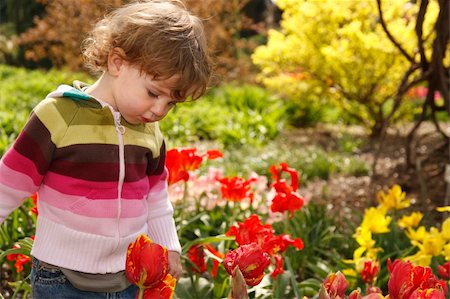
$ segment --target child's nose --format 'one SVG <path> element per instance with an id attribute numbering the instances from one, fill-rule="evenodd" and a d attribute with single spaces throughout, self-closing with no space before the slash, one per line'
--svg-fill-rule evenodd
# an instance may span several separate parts
<path id="1" fill-rule="evenodd" d="M 166 105 L 161 103 L 162 104 L 157 103 L 159 104 L 155 104 L 150 110 L 152 114 L 153 113 L 156 117 L 161 118 L 165 116 L 166 114 Z"/>

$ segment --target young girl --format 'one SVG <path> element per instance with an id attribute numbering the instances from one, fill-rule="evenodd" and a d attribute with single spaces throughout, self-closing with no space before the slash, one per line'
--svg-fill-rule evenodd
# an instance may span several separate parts
<path id="1" fill-rule="evenodd" d="M 169 272 L 177 278 L 181 275 L 180 246 L 173 219 L 173 209 L 167 195 L 167 171 L 165 167 L 165 145 L 158 123 L 175 105 L 188 99 L 195 100 L 205 92 L 210 76 L 210 67 L 203 28 L 200 20 L 188 12 L 180 1 L 153 0 L 134 2 L 114 11 L 98 23 L 84 43 L 83 53 L 88 66 L 102 73 L 99 79 L 90 86 L 76 81 L 73 86 L 62 85 L 35 107 L 25 127 L 11 148 L 0 161 L 0 222 L 29 196 L 37 191 L 39 212 L 34 245 L 32 250 L 33 262 L 31 280 L 34 298 L 135 298 L 137 288 L 130 285 L 124 274 L 127 246 L 141 234 L 148 234 L 153 241 L 169 249 Z"/>

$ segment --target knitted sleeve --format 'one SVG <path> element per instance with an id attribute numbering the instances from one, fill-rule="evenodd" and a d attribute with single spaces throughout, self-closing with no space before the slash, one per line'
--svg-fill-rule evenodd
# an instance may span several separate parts
<path id="1" fill-rule="evenodd" d="M 168 172 L 165 166 L 165 146 L 163 142 L 161 147 L 157 167 L 154 175 L 150 175 L 149 179 L 151 188 L 147 199 L 149 208 L 148 221 L 149 237 L 155 242 L 165 247 L 169 250 L 181 253 L 181 246 L 177 234 L 175 223 L 173 217 L 173 207 L 168 197 L 167 186 Z"/>
<path id="2" fill-rule="evenodd" d="M 54 105 L 48 99 L 40 103 L 32 112 L 29 119 L 10 149 L 5 153 L 0 162 L 0 222 L 3 222 L 6 217 L 15 209 L 21 205 L 25 199 L 35 193 L 38 189 L 42 182 L 43 178 L 49 167 L 55 147 L 54 139 L 58 137 L 56 132 L 51 133 L 48 127 L 50 123 L 54 125 L 60 116 L 58 111 Z"/>

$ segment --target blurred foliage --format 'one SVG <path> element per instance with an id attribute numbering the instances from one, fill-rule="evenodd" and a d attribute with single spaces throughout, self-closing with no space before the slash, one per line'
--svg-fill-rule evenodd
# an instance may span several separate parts
<path id="1" fill-rule="evenodd" d="M 333 1 L 280 0 L 276 2 L 283 11 L 281 30 L 270 30 L 267 45 L 258 47 L 252 57 L 255 64 L 261 68 L 260 79 L 266 86 L 285 95 L 303 111 L 305 107 L 315 107 L 326 103 L 333 102 L 346 113 L 346 117 L 364 126 L 376 135 L 380 132 L 380 128 L 393 106 L 391 102 L 396 92 L 397 87 L 408 65 L 406 60 L 386 36 L 380 24 L 375 1 Z M 401 38 L 400 43 L 410 50 L 417 46 L 414 31 L 415 19 L 418 7 L 405 0 L 396 0 L 386 2 L 385 14 L 388 25 L 392 33 Z M 429 7 L 423 28 L 425 36 L 429 36 L 424 45 L 426 49 L 430 49 L 433 33 L 431 22 L 440 10 L 434 1 Z"/>
<path id="2" fill-rule="evenodd" d="M 262 88 L 254 85 L 233 85 L 229 84 L 213 89 L 202 99 L 194 103 L 185 103 L 176 107 L 161 123 L 162 130 L 167 137 L 170 144 L 184 144 L 201 140 L 215 140 L 226 148 L 235 147 L 261 145 L 276 137 L 283 127 L 286 117 L 283 101 Z"/>
<path id="3" fill-rule="evenodd" d="M 330 214 L 325 205 L 309 202 L 305 207 L 287 222 L 289 227 L 287 231 L 291 234 L 301 238 L 306 245 L 300 254 L 296 254 L 292 248 L 288 248 L 287 255 L 292 257 L 291 262 L 298 276 L 296 280 L 301 281 L 312 278 L 321 279 L 325 278 L 331 269 L 342 267 L 345 265 L 342 261 L 343 257 L 351 253 L 356 249 L 356 245 L 347 242 L 347 237 L 340 228 L 335 219 Z M 273 225 L 278 230 L 282 229 L 282 223 L 278 222 Z"/>
<path id="4" fill-rule="evenodd" d="M 25 49 L 25 57 L 29 60 L 59 68 L 64 66 L 77 71 L 82 69 L 82 61 L 80 45 L 86 34 L 99 19 L 107 12 L 128 2 L 127 0 L 105 0 L 101 1 L 89 0 L 68 1 L 62 0 L 37 0 L 45 6 L 45 15 L 38 17 L 34 20 L 35 25 L 20 36 L 18 41 L 19 45 Z M 216 82 L 226 79 L 252 80 L 251 71 L 252 66 L 250 55 L 256 46 L 262 43 L 261 38 L 265 37 L 266 27 L 264 20 L 256 22 L 253 18 L 245 15 L 245 10 L 248 5 L 258 2 L 264 3 L 261 10 L 268 6 L 275 6 L 270 2 L 246 0 L 242 1 L 218 0 L 197 1 L 187 0 L 186 5 L 190 10 L 204 21 L 209 47 L 216 69 Z M 245 31 L 251 32 L 250 36 L 244 38 L 241 33 Z M 262 14 L 259 10 L 257 13 Z"/>
<path id="5" fill-rule="evenodd" d="M 35 0 L 2 0 L 0 3 L 0 63 L 15 65 L 20 65 L 30 67 L 33 65 L 25 61 L 24 56 L 23 49 L 17 45 L 17 40 L 18 36 L 32 26 L 34 17 L 41 15 L 44 11 L 44 6 Z"/>
<path id="6" fill-rule="evenodd" d="M 29 0 L 2 0 L 0 3 L 0 24 L 5 24 L 7 23 L 12 25 L 16 34 L 19 34 L 25 31 L 33 25 L 33 17 L 41 14 L 44 10 L 43 1 Z"/>
<path id="7" fill-rule="evenodd" d="M 2 156 L 7 147 L 13 142 L 24 125 L 32 108 L 50 92 L 56 89 L 59 84 L 71 84 L 74 80 L 93 81 L 90 77 L 83 73 L 77 73 L 54 70 L 45 72 L 41 71 L 32 71 L 21 68 L 17 68 L 0 64 L 0 156 Z"/>
<path id="8" fill-rule="evenodd" d="M 32 61 L 39 62 L 44 65 L 49 64 L 57 68 L 66 67 L 72 70 L 81 70 L 82 63 L 81 48 L 80 46 L 87 33 L 98 20 L 108 11 L 123 4 L 121 0 L 100 1 L 88 0 L 68 1 L 60 0 L 56 1 L 38 0 L 41 3 L 45 5 L 45 15 L 34 20 L 35 25 L 19 36 L 18 44 L 25 49 L 25 58 Z"/>
<path id="9" fill-rule="evenodd" d="M 348 153 L 337 151 L 329 151 L 317 146 L 300 146 L 296 147 L 291 145 L 283 147 L 279 145 L 284 143 L 283 139 L 276 139 L 261 147 L 244 147 L 240 149 L 235 149 L 229 152 L 227 157 L 224 158 L 224 167 L 228 174 L 248 175 L 253 172 L 269 176 L 268 168 L 273 164 L 282 161 L 288 161 L 291 166 L 300 170 L 301 181 L 306 181 L 316 179 L 329 179 L 332 175 L 337 173 L 352 176 L 364 176 L 369 174 L 369 166 L 359 157 L 353 153 Z"/>
<path id="10" fill-rule="evenodd" d="M 21 298 L 29 298 L 31 287 L 29 283 L 29 275 L 31 268 L 31 263 L 26 261 L 23 265 L 23 271 L 18 270 L 15 265 L 15 261 L 6 258 L 8 254 L 24 254 L 30 256 L 32 241 L 29 237 L 34 237 L 37 218 L 37 215 L 30 210 L 36 207 L 33 200 L 29 198 L 17 209 L 10 214 L 0 226 L 0 260 L 2 280 L 0 282 L 0 298 Z M 12 247 L 19 244 L 20 248 Z M 5 275 L 6 270 L 8 271 L 8 275 Z M 10 289 L 13 288 L 14 292 Z"/>

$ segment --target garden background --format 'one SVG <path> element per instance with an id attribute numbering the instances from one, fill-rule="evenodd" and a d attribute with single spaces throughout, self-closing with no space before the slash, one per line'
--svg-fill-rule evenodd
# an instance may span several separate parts
<path id="1" fill-rule="evenodd" d="M 204 20 L 214 67 L 214 74 L 208 94 L 198 101 L 178 106 L 160 123 L 170 149 L 192 149 L 189 157 L 197 159 L 196 166 L 187 160 L 177 168 L 187 171 L 189 177 L 170 185 L 176 220 L 183 247 L 185 272 L 176 289 L 175 298 L 223 298 L 228 296 L 231 280 L 222 263 L 225 253 L 241 246 L 231 228 L 244 227 L 253 214 L 276 235 L 302 240 L 303 248 L 287 241 L 271 252 L 271 262 L 261 283 L 248 287 L 249 298 L 317 298 L 322 283 L 330 273 L 343 272 L 349 285 L 347 296 L 353 289 L 365 294 L 374 286 L 387 295 L 389 274 L 386 264 L 388 259 L 406 258 L 419 266 L 430 266 L 435 274 L 448 280 L 437 268 L 450 259 L 450 234 L 446 227 L 447 212 L 439 212 L 435 208 L 449 205 L 450 194 L 449 155 L 450 122 L 449 77 L 450 56 L 449 30 L 449 0 L 374 0 L 354 1 L 326 0 L 318 1 L 296 0 L 185 0 L 186 6 Z M 59 84 L 70 84 L 74 79 L 93 83 L 95 76 L 83 70 L 80 52 L 81 42 L 92 25 L 108 11 L 127 2 L 123 0 L 0 0 L 0 157 L 13 142 L 34 106 Z M 31 197 L 0 226 L 1 295 L 7 298 L 29 296 L 29 253 L 37 215 L 34 202 Z M 280 208 L 273 208 L 274 199 L 281 194 L 293 200 Z M 210 161 L 205 153 L 218 149 L 224 156 Z M 289 191 L 281 192 L 276 187 L 281 181 Z M 298 173 L 300 185 L 294 183 Z"/>

